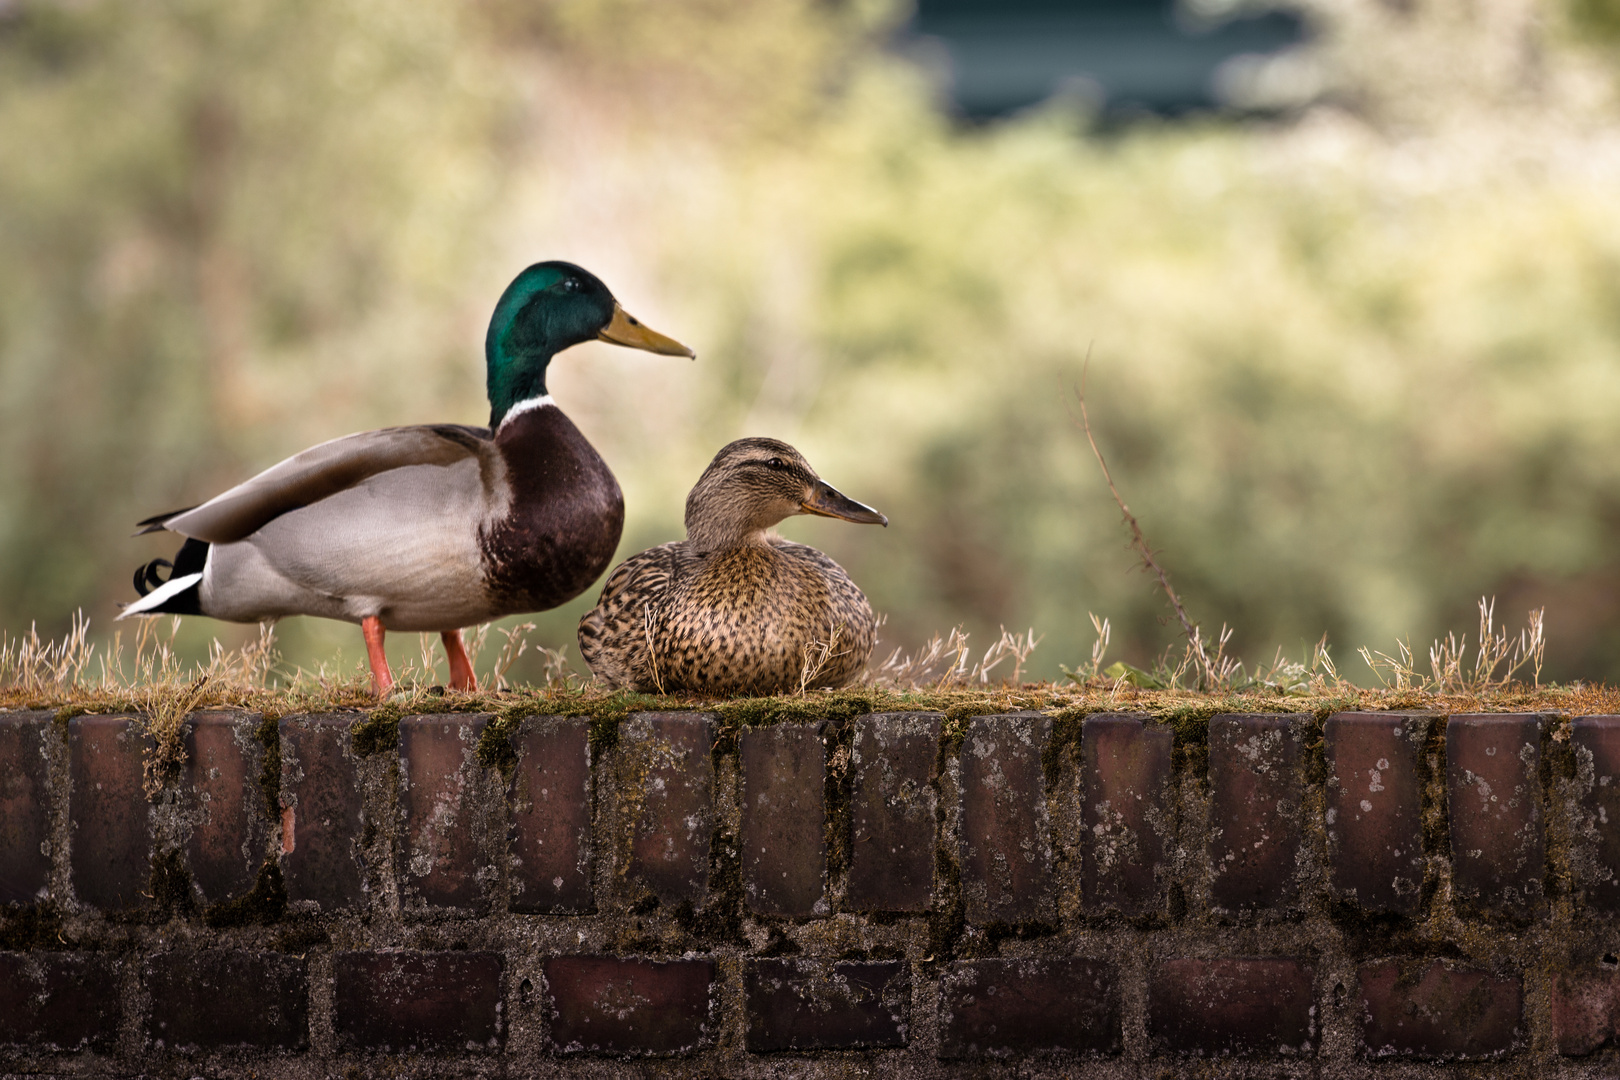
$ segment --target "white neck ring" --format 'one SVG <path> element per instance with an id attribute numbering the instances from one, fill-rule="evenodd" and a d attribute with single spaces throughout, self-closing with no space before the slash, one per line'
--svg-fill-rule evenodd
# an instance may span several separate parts
<path id="1" fill-rule="evenodd" d="M 509 408 L 503 417 L 499 426 L 503 427 L 519 415 L 545 407 L 556 407 L 552 396 L 548 393 L 518 402 Z"/>

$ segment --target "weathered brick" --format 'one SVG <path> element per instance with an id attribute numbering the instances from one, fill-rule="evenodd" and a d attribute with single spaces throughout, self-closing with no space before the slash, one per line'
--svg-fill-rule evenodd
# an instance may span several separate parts
<path id="1" fill-rule="evenodd" d="M 588 721 L 530 718 L 512 740 L 518 759 L 508 787 L 510 827 L 512 910 L 523 913 L 584 913 L 594 910 L 594 893 L 591 878 L 591 762 Z"/>
<path id="2" fill-rule="evenodd" d="M 1111 908 L 1133 914 L 1153 910 L 1161 906 L 1163 890 L 1157 878 L 1166 842 L 1173 833 L 1168 794 L 1172 763 L 1172 733 L 1168 727 L 1144 723 L 1141 717 L 1124 714 L 1102 714 L 1086 717 L 1082 729 L 1082 873 L 1084 902 L 1091 908 Z"/>
<path id="3" fill-rule="evenodd" d="M 107 1051 L 115 1040 L 122 1012 L 118 983 L 118 962 L 106 954 L 32 952 L 28 953 L 0 953 L 0 1044 L 19 1045 L 37 1049 L 71 1052 L 90 1048 Z"/>
<path id="4" fill-rule="evenodd" d="M 80 901 L 107 911 L 127 910 L 141 906 L 150 887 L 153 840 L 150 805 L 144 793 L 144 755 L 152 741 L 141 733 L 137 722 L 125 716 L 80 716 L 69 721 L 69 758 L 72 787 L 69 802 L 72 831 L 70 867 L 74 892 Z"/>
<path id="5" fill-rule="evenodd" d="M 308 902 L 326 910 L 361 907 L 366 897 L 365 870 L 361 848 L 365 822 L 357 765 L 351 746 L 350 716 L 330 715 L 291 718 L 280 721 L 282 836 L 281 866 L 290 902 Z"/>
<path id="6" fill-rule="evenodd" d="M 147 960 L 142 976 L 152 1001 L 147 1033 L 159 1046 L 213 1050 L 231 1047 L 294 1050 L 308 1046 L 308 986 L 306 961 L 288 955 L 228 950 L 161 953 Z"/>
<path id="7" fill-rule="evenodd" d="M 504 1034 L 504 1008 L 501 987 L 503 960 L 499 954 L 484 952 L 339 952 L 333 958 L 333 1026 L 340 1047 L 359 1050 L 405 1052 L 431 1050 L 454 1051 L 492 1051 L 500 1048 Z"/>
<path id="8" fill-rule="evenodd" d="M 1554 976 L 1551 1003 L 1553 1036 L 1560 1053 L 1567 1056 L 1584 1056 L 1615 1040 L 1617 1007 L 1620 1002 L 1620 975 L 1611 970 L 1597 971 L 1565 971 Z"/>
<path id="9" fill-rule="evenodd" d="M 476 746 L 490 717 L 486 715 L 451 715 L 408 716 L 399 721 L 400 780 L 399 797 L 403 828 L 398 875 L 408 904 L 468 910 L 482 908 L 485 897 L 477 873 L 487 862 L 477 829 L 484 773 L 476 758 Z"/>
<path id="10" fill-rule="evenodd" d="M 743 731 L 739 743 L 744 788 L 740 836 L 744 885 L 750 909 L 758 913 L 791 917 L 825 913 L 825 773 L 826 749 L 820 724 L 781 724 Z"/>
<path id="11" fill-rule="evenodd" d="M 935 857 L 935 817 L 937 797 L 933 786 L 940 729 L 940 716 L 926 713 L 897 713 L 867 716 L 856 722 L 852 746 L 851 853 L 845 901 L 850 909 L 862 911 L 912 912 L 928 910 L 931 903 Z"/>
<path id="12" fill-rule="evenodd" d="M 1576 882 L 1586 905 L 1603 913 L 1620 911 L 1620 716 L 1588 716 L 1576 718 L 1571 725 L 1571 746 L 1575 755 L 1578 786 L 1577 811 L 1574 822 L 1578 855 L 1575 860 Z"/>
<path id="13" fill-rule="evenodd" d="M 961 751 L 961 805 L 960 828 L 961 878 L 968 919 L 974 923 L 1035 921 L 1051 917 L 1052 853 L 1041 756 L 1050 736 L 1050 720 L 1032 715 L 982 716 L 971 721 Z"/>
<path id="14" fill-rule="evenodd" d="M 710 1038 L 711 991 L 716 966 L 709 960 L 656 961 L 593 956 L 563 956 L 546 959 L 544 969 L 548 993 L 551 1043 L 561 1051 L 624 1054 L 676 1054 L 694 1051 Z"/>
<path id="15" fill-rule="evenodd" d="M 997 1057 L 1034 1051 L 1053 1050 L 1115 1054 L 1122 1048 L 1120 1006 L 1114 968 L 1105 962 L 1079 958 L 995 959 L 952 963 L 941 979 L 938 1056 L 947 1059 Z"/>
<path id="16" fill-rule="evenodd" d="M 0 903 L 30 903 L 47 898 L 50 867 L 49 841 L 51 797 L 45 752 L 52 716 L 51 712 L 25 712 L 0 715 Z"/>
<path id="17" fill-rule="evenodd" d="M 265 857 L 265 844 L 270 825 L 259 783 L 264 751 L 256 739 L 257 714 L 210 711 L 193 713 L 182 730 L 186 757 L 181 788 L 190 835 L 186 843 L 187 862 L 194 882 L 205 903 L 212 903 L 244 894 L 252 888 Z"/>
<path id="18" fill-rule="evenodd" d="M 1415 915 L 1418 911 L 1423 877 L 1420 756 L 1433 717 L 1417 713 L 1346 712 L 1329 717 L 1325 725 L 1325 747 L 1328 769 L 1326 826 L 1333 887 L 1340 896 L 1354 900 L 1365 910 Z"/>
<path id="19" fill-rule="evenodd" d="M 1541 717 L 1534 715 L 1484 714 L 1453 716 L 1447 724 L 1446 740 L 1453 880 L 1457 896 L 1488 907 L 1526 915 L 1541 895 L 1544 854 L 1539 774 Z"/>
<path id="20" fill-rule="evenodd" d="M 1214 906 L 1230 910 L 1279 907 L 1297 898 L 1297 857 L 1303 836 L 1300 818 L 1303 792 L 1300 726 L 1308 717 L 1303 714 L 1226 714 L 1209 720 L 1211 805 L 1208 849 L 1212 872 L 1211 894 Z"/>
<path id="21" fill-rule="evenodd" d="M 1454 969 L 1439 960 L 1426 965 L 1386 963 L 1365 965 L 1358 972 L 1364 1010 L 1363 1041 L 1365 1052 L 1372 1057 L 1396 1056 L 1448 1060 L 1466 1060 L 1498 1057 L 1512 1050 L 1518 1042 L 1521 1007 L 1521 982 L 1519 976 L 1498 976 L 1484 970 Z"/>
<path id="22" fill-rule="evenodd" d="M 1158 1051 L 1203 1055 L 1308 1055 L 1314 1052 L 1317 1036 L 1313 968 L 1300 960 L 1283 958 L 1242 959 L 1238 958 L 1206 959 L 1186 958 L 1161 963 L 1150 979 L 1148 1013 L 1149 1029 L 1154 1046 Z"/>
<path id="23" fill-rule="evenodd" d="M 701 902 L 707 892 L 713 813 L 714 770 L 711 755 L 715 737 L 712 719 L 704 714 L 634 714 L 621 728 L 622 765 L 619 795 L 634 809 L 629 874 L 664 902 L 686 900 Z"/>
<path id="24" fill-rule="evenodd" d="M 745 972 L 745 999 L 748 1022 L 747 1045 L 751 1052 L 905 1046 L 907 1039 L 907 1007 L 910 995 L 909 966 L 903 961 L 837 962 L 791 959 L 750 960 Z"/>

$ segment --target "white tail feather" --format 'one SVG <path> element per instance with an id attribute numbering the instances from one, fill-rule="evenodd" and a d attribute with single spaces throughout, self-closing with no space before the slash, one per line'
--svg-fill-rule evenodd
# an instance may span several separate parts
<path id="1" fill-rule="evenodd" d="M 201 581 L 203 574 L 199 572 L 172 579 L 140 599 L 124 607 L 122 611 L 116 618 L 120 620 L 131 616 L 151 613 L 168 600 Z"/>

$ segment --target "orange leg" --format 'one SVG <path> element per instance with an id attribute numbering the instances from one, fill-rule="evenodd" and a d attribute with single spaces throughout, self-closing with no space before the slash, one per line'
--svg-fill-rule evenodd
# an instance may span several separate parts
<path id="1" fill-rule="evenodd" d="M 362 618 L 361 626 L 365 640 L 372 674 L 374 691 L 379 698 L 386 696 L 392 688 L 394 681 L 386 659 L 384 648 L 385 631 L 379 617 L 374 616 Z"/>
<path id="2" fill-rule="evenodd" d="M 477 685 L 471 662 L 464 648 L 460 630 L 442 632 L 441 636 L 449 662 L 450 678 L 451 689 L 468 691 L 475 690 Z"/>

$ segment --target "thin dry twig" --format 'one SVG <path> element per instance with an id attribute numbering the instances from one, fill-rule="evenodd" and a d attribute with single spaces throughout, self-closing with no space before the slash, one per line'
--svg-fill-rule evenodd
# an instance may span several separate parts
<path id="1" fill-rule="evenodd" d="M 1138 555 L 1146 569 L 1156 577 L 1169 600 L 1182 626 L 1191 653 L 1197 659 L 1201 681 L 1207 688 L 1222 684 L 1217 667 L 1208 655 L 1197 626 L 1189 617 L 1164 568 L 1158 561 L 1137 520 L 1120 493 L 1090 428 L 1085 393 L 1086 382 L 1089 371 L 1090 352 L 1089 347 L 1082 371 L 1081 384 L 1075 391 L 1080 410 L 1080 423 L 1110 491 L 1131 533 L 1131 547 Z M 1222 647 L 1229 634 L 1223 627 Z"/>

